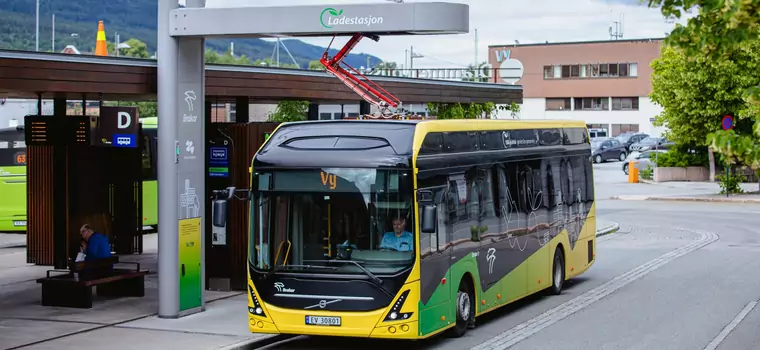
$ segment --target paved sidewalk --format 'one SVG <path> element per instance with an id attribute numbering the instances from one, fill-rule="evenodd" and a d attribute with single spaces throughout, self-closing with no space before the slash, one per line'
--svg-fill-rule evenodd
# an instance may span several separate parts
<path id="1" fill-rule="evenodd" d="M 702 202 L 725 203 L 760 204 L 760 195 L 756 194 L 743 194 L 726 196 L 718 194 L 706 195 L 697 194 L 695 195 L 677 195 L 667 196 L 645 195 L 633 195 L 613 196 L 609 199 L 618 200 L 641 201 L 666 201 L 689 202 Z"/>
<path id="2" fill-rule="evenodd" d="M 4 248 L 19 247 L 24 247 L 26 244 L 26 233 L 6 233 L 0 232 L 0 249 Z"/>
<path id="3" fill-rule="evenodd" d="M 143 268 L 155 272 L 145 278 L 145 297 L 108 299 L 95 296 L 92 309 L 45 307 L 40 305 L 41 287 L 34 281 L 52 267 L 26 264 L 25 247 L 0 248 L 0 325 L 0 349 L 35 349 L 78 350 L 84 347 L 99 349 L 218 349 L 242 342 L 248 344 L 269 337 L 250 333 L 248 329 L 247 310 L 247 295 L 243 292 L 224 292 L 206 291 L 207 308 L 204 312 L 177 319 L 161 319 L 157 317 L 158 303 L 156 250 L 157 246 L 157 235 L 145 235 L 144 243 L 145 251 L 143 255 L 121 256 L 122 261 L 139 261 Z"/>

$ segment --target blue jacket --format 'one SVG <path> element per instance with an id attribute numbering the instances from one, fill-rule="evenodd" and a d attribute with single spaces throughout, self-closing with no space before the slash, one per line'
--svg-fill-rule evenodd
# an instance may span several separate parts
<path id="1" fill-rule="evenodd" d="M 90 261 L 100 259 L 107 258 L 111 256 L 111 248 L 107 236 L 100 233 L 95 232 L 89 239 L 87 243 L 87 247 L 84 253 L 86 254 L 85 261 Z"/>

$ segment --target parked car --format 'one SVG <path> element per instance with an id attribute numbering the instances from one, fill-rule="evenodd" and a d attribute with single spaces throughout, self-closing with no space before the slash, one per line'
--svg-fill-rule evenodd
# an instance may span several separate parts
<path id="1" fill-rule="evenodd" d="M 676 143 L 669 141 L 663 137 L 647 137 L 639 142 L 631 145 L 629 149 L 631 152 L 636 151 L 642 152 L 648 150 L 652 149 L 665 150 L 669 149 Z"/>
<path id="2" fill-rule="evenodd" d="M 622 166 L 622 170 L 626 175 L 629 174 L 629 170 L 630 162 L 633 161 L 635 166 L 639 171 L 647 169 L 649 166 L 654 167 L 654 163 L 655 153 L 666 153 L 666 150 L 646 150 L 648 151 L 641 152 L 635 151 L 630 154 L 624 162 Z"/>
<path id="3" fill-rule="evenodd" d="M 649 137 L 649 135 L 645 133 L 635 132 L 625 132 L 615 137 L 618 141 L 622 143 L 626 146 L 626 150 L 630 153 L 630 146 L 643 140 Z"/>
<path id="4" fill-rule="evenodd" d="M 624 144 L 620 143 L 618 140 L 609 138 L 599 138 L 591 140 L 591 146 L 592 150 L 591 159 L 596 163 L 601 163 L 608 160 L 613 159 L 622 161 L 626 159 L 628 153 Z"/>
<path id="5" fill-rule="evenodd" d="M 590 139 L 601 138 L 607 138 L 607 130 L 605 129 L 591 128 L 592 129 L 588 129 Z"/>

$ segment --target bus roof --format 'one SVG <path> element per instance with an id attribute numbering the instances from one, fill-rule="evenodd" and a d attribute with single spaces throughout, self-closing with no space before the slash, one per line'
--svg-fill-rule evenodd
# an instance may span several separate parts
<path id="1" fill-rule="evenodd" d="M 585 122 L 566 120 L 444 120 L 359 120 L 355 119 L 293 122 L 282 124 L 256 154 L 253 160 L 253 167 L 406 167 L 411 166 L 412 159 L 417 151 L 423 148 L 430 152 L 432 143 L 443 153 L 474 152 L 499 149 L 508 152 L 516 148 L 542 152 L 554 147 L 567 148 L 588 147 L 588 133 Z M 441 134 L 455 133 L 449 137 Z M 319 157 L 314 157 L 314 152 L 319 152 Z M 511 130 L 520 132 L 504 133 Z M 516 147 L 509 142 L 516 142 Z"/>

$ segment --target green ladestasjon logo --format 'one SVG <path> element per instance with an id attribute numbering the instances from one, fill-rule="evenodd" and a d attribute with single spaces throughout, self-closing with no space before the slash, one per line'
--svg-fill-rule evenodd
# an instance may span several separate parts
<path id="1" fill-rule="evenodd" d="M 338 10 L 334 8 L 325 8 L 320 15 L 320 23 L 324 28 L 329 29 L 336 25 L 365 25 L 369 27 L 374 24 L 382 24 L 385 18 L 369 15 L 362 17 L 357 16 L 351 17 L 344 15 L 344 10 L 342 9 Z"/>

